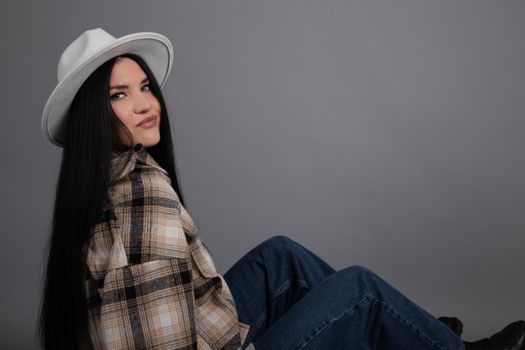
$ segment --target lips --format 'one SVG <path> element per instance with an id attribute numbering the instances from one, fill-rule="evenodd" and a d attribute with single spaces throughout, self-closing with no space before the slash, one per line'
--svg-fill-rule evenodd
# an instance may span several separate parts
<path id="1" fill-rule="evenodd" d="M 155 126 L 156 124 L 157 116 L 155 115 L 142 120 L 138 125 L 137 123 L 137 127 L 149 128 Z"/>

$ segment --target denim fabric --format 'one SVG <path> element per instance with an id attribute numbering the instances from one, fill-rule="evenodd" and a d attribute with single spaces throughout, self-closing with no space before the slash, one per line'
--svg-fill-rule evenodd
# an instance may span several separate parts
<path id="1" fill-rule="evenodd" d="M 230 288 L 236 304 L 239 320 L 251 326 L 244 345 L 252 342 L 257 350 L 302 349 L 389 349 L 395 350 L 416 349 L 464 349 L 462 342 L 450 329 L 368 269 L 358 265 L 336 271 L 314 254 L 297 243 L 283 236 L 276 236 L 260 244 L 234 264 L 224 277 Z"/>

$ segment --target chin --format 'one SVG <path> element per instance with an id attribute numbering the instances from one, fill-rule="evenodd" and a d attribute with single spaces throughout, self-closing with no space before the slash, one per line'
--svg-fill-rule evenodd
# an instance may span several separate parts
<path id="1" fill-rule="evenodd" d="M 158 137 L 158 138 L 146 140 L 143 141 L 145 142 L 139 142 L 142 143 L 143 147 L 147 148 L 150 147 L 157 145 L 160 141 L 160 137 Z"/>

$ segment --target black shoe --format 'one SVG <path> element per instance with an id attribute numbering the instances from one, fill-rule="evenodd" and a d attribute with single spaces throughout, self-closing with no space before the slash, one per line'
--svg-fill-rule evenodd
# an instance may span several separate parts
<path id="1" fill-rule="evenodd" d="M 507 325 L 504 329 L 488 338 L 486 338 L 472 342 L 464 342 L 465 346 L 465 350 L 525 350 L 525 321 L 517 321 Z"/>
<path id="2" fill-rule="evenodd" d="M 449 327 L 457 336 L 461 337 L 461 335 L 463 331 L 463 324 L 458 318 L 452 317 L 440 317 L 437 319 Z"/>

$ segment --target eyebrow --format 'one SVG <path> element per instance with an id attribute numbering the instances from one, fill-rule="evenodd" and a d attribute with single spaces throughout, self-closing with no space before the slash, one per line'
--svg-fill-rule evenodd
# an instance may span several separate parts
<path id="1" fill-rule="evenodd" d="M 127 89 L 130 87 L 127 85 L 116 85 L 114 86 L 110 86 L 110 91 L 114 89 L 123 90 L 123 89 Z M 140 84 L 142 85 L 143 84 L 149 81 L 147 77 L 143 79 Z"/>

